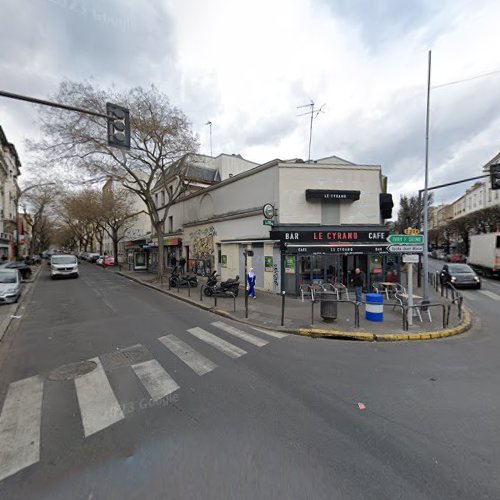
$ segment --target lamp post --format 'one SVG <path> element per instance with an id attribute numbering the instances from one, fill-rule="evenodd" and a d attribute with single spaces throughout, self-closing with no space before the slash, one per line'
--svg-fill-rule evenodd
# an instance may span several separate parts
<path id="1" fill-rule="evenodd" d="M 424 257 L 423 261 L 424 266 L 423 287 L 423 303 L 429 303 L 428 279 L 427 281 L 429 263 L 428 258 L 428 173 L 429 151 L 429 130 L 430 108 L 430 93 L 431 71 L 431 50 L 428 51 L 428 69 L 427 92 L 426 121 L 425 144 L 425 165 L 424 188 Z"/>

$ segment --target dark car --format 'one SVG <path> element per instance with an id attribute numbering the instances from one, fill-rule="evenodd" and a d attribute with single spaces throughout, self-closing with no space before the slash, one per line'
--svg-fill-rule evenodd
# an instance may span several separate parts
<path id="1" fill-rule="evenodd" d="M 10 262 L 5 262 L 0 264 L 0 268 L 7 269 L 18 269 L 20 272 L 23 279 L 29 279 L 31 276 L 32 272 L 31 267 L 25 262 L 27 261 L 14 261 Z"/>
<path id="2" fill-rule="evenodd" d="M 457 288 L 462 287 L 468 287 L 480 289 L 481 287 L 481 280 L 471 267 L 466 264 L 460 263 L 451 263 L 443 265 L 440 275 L 440 279 L 442 284 L 450 283 Z"/>

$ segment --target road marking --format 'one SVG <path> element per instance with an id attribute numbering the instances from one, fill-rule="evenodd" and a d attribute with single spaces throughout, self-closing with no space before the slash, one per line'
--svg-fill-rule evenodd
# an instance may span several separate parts
<path id="1" fill-rule="evenodd" d="M 259 347 L 261 347 L 268 344 L 268 341 L 264 340 L 249 333 L 245 332 L 223 322 L 213 322 L 212 325 L 232 335 L 250 343 Z"/>
<path id="2" fill-rule="evenodd" d="M 500 296 L 493 292 L 486 290 L 479 290 L 479 292 L 486 296 L 495 300 L 500 300 Z"/>
<path id="3" fill-rule="evenodd" d="M 26 467 L 40 461 L 40 445 L 41 419 L 43 392 L 43 381 L 39 375 L 17 381 L 10 384 L 0 417 L 0 481 Z"/>
<path id="4" fill-rule="evenodd" d="M 254 327 L 250 327 L 253 329 L 260 332 L 275 338 L 279 338 L 280 339 L 288 336 L 288 334 L 282 333 L 277 332 L 260 328 Z"/>
<path id="5" fill-rule="evenodd" d="M 187 344 L 171 334 L 157 339 L 161 342 L 174 354 L 178 357 L 196 373 L 201 376 L 211 371 L 217 367 L 216 364 L 193 349 Z"/>
<path id="6" fill-rule="evenodd" d="M 140 380 L 154 401 L 157 401 L 177 390 L 179 386 L 175 381 L 164 369 L 156 359 L 151 360 L 132 365 L 132 367 Z"/>
<path id="7" fill-rule="evenodd" d="M 121 420 L 124 416 L 100 361 L 98 357 L 88 360 L 94 362 L 98 365 L 93 371 L 75 379 L 75 384 L 85 437 L 89 436 Z"/>
<path id="8" fill-rule="evenodd" d="M 186 330 L 197 338 L 203 341 L 227 355 L 232 358 L 238 358 L 247 353 L 244 350 L 210 333 L 203 329 L 198 327 L 193 328 Z"/>

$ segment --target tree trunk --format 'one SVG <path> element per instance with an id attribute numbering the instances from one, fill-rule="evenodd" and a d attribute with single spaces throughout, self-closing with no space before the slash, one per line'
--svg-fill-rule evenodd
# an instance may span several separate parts
<path id="1" fill-rule="evenodd" d="M 164 259 L 163 232 L 163 225 L 161 221 L 156 225 L 156 231 L 158 238 L 158 265 L 157 270 L 158 277 L 161 283 L 165 272 Z"/>
<path id="2" fill-rule="evenodd" d="M 118 231 L 114 228 L 113 227 L 112 232 L 113 252 L 115 265 L 118 265 Z"/>

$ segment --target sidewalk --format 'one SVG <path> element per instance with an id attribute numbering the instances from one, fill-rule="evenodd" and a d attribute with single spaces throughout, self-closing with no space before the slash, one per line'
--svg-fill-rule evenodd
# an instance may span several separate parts
<path id="1" fill-rule="evenodd" d="M 183 288 L 169 290 L 167 278 L 161 286 L 156 281 L 156 275 L 145 272 L 138 272 L 122 270 L 119 274 L 158 289 L 168 294 L 197 306 L 254 326 L 277 330 L 283 330 L 304 335 L 356 338 L 367 340 L 384 340 L 383 335 L 394 335 L 395 339 L 387 337 L 385 340 L 405 340 L 419 337 L 423 339 L 453 335 L 467 330 L 470 326 L 470 315 L 465 309 L 462 320 L 458 316 L 458 307 L 430 287 L 430 302 L 451 305 L 448 327 L 443 328 L 442 308 L 431 307 L 431 322 L 426 313 L 422 312 L 422 323 L 417 316 L 413 318 L 413 326 L 409 326 L 408 331 L 404 331 L 401 308 L 393 306 L 393 301 L 384 299 L 384 322 L 378 322 L 365 320 L 365 303 L 359 307 L 359 329 L 355 325 L 355 308 L 353 303 L 338 302 L 337 320 L 324 322 L 320 316 L 320 302 L 312 304 L 311 300 L 285 296 L 285 304 L 284 325 L 281 327 L 282 296 L 260 291 L 257 291 L 257 299 L 248 298 L 248 318 L 245 318 L 245 295 L 242 288 L 236 299 L 231 298 L 217 297 L 217 304 L 213 297 L 200 296 L 202 284 L 206 282 L 206 278 L 199 278 L 199 286 L 190 290 Z M 416 287 L 413 294 L 422 296 L 422 289 Z"/>

